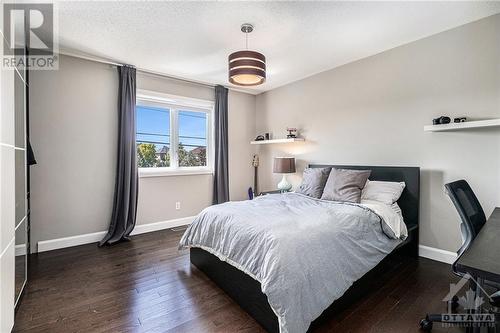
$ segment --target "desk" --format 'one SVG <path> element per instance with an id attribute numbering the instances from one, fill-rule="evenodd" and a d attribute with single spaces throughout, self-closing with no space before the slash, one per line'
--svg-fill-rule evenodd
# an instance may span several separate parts
<path id="1" fill-rule="evenodd" d="M 480 287 L 486 281 L 500 282 L 500 207 L 496 207 L 470 246 L 458 259 L 454 264 L 455 268 L 458 273 L 471 275 L 475 281 L 470 281 L 470 287 L 474 293 L 474 299 L 484 291 Z M 420 324 L 424 330 L 432 329 L 432 322 L 446 322 L 442 314 L 437 315 L 428 315 Z M 481 323 L 492 324 L 492 321 L 484 321 L 476 319 L 475 321 L 466 320 L 465 322 L 458 322 L 461 324 L 472 324 L 473 326 L 466 326 L 466 332 L 480 332 L 481 327 L 476 325 L 481 325 Z M 467 309 L 467 314 L 481 314 L 483 312 L 480 304 L 476 309 Z M 495 320 L 494 324 L 496 333 L 496 327 L 498 323 L 498 318 L 495 314 Z M 451 311 L 451 305 L 448 311 Z"/>
<path id="2" fill-rule="evenodd" d="M 475 278 L 477 278 L 500 283 L 500 207 L 496 207 L 487 221 L 469 248 L 462 255 L 458 260 L 456 266 L 457 270 L 462 273 L 468 273 Z"/>

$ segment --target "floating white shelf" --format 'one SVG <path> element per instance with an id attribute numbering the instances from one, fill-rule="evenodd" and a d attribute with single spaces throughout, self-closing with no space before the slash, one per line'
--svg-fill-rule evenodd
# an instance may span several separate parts
<path id="1" fill-rule="evenodd" d="M 500 127 L 500 119 L 490 119 L 488 120 L 469 121 L 460 123 L 453 123 L 438 125 L 430 125 L 424 126 L 424 131 L 429 132 L 453 131 L 456 131 L 475 128 L 498 127 Z"/>
<path id="2" fill-rule="evenodd" d="M 256 141 L 251 141 L 251 144 L 253 145 L 272 144 L 289 143 L 298 142 L 302 142 L 306 140 L 303 138 L 284 138 L 282 139 L 275 139 Z"/>

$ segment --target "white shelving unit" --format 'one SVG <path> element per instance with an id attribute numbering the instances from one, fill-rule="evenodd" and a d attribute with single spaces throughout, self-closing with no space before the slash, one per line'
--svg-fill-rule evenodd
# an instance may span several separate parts
<path id="1" fill-rule="evenodd" d="M 306 140 L 303 138 L 284 138 L 282 139 L 275 139 L 256 141 L 251 141 L 251 144 L 254 145 L 273 144 L 291 143 L 296 142 L 302 142 Z"/>
<path id="2" fill-rule="evenodd" d="M 489 119 L 487 120 L 470 121 L 459 123 L 453 123 L 438 125 L 430 125 L 424 126 L 424 131 L 427 132 L 455 131 L 477 128 L 500 127 L 500 119 Z"/>

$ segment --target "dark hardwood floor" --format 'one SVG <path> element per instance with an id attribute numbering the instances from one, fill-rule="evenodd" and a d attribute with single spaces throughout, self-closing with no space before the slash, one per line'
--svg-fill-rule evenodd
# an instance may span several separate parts
<path id="1" fill-rule="evenodd" d="M 135 236 L 132 241 L 105 248 L 99 248 L 94 244 L 86 245 L 38 254 L 31 260 L 29 284 L 17 314 L 14 332 L 181 332 L 263 332 L 262 328 L 204 275 L 190 265 L 188 251 L 179 252 L 176 247 L 183 232 L 168 230 Z M 427 312 L 442 312 L 446 306 L 441 300 L 448 291 L 450 280 L 455 280 L 450 271 L 450 266 L 425 259 L 410 259 L 407 263 L 386 274 L 380 287 L 346 310 L 332 315 L 321 325 L 314 328 L 313 332 L 418 332 L 418 320 Z M 459 328 L 447 329 L 436 325 L 434 332 L 460 332 Z"/>

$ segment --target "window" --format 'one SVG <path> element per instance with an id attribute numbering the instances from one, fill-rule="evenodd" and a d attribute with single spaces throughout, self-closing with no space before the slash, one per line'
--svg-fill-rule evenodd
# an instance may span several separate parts
<path id="1" fill-rule="evenodd" d="M 159 107 L 143 105 L 136 105 L 137 123 L 136 139 L 137 147 L 138 168 L 163 167 L 170 167 L 170 149 L 171 145 L 170 140 L 170 109 Z"/>
<path id="2" fill-rule="evenodd" d="M 200 173 L 209 173 L 212 169 L 212 116 L 213 104 L 212 102 L 142 91 L 138 93 L 136 110 L 137 120 L 136 134 L 137 150 L 137 162 L 141 176 L 151 176 Z"/>
<path id="3" fill-rule="evenodd" d="M 180 167 L 185 167 L 196 166 L 198 167 L 207 165 L 207 114 L 203 112 L 199 112 L 184 110 L 178 112 L 178 143 L 178 158 Z"/>

